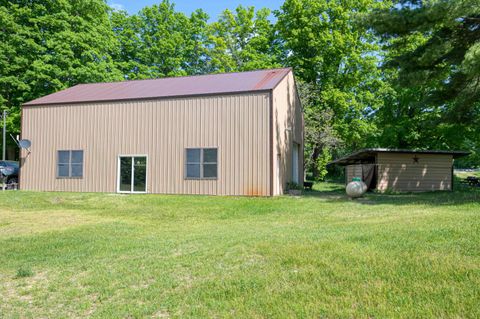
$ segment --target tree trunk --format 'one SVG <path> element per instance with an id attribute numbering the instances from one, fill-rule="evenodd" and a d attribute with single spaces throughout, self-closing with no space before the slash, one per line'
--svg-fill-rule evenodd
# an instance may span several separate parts
<path id="1" fill-rule="evenodd" d="M 317 180 L 319 176 L 319 171 L 317 162 L 320 156 L 321 152 L 321 147 L 318 145 L 316 145 L 313 150 L 311 158 L 312 159 L 311 170 L 313 177 L 314 180 Z"/>

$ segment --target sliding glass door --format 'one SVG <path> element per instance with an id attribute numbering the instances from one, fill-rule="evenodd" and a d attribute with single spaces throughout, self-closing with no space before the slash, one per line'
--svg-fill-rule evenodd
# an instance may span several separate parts
<path id="1" fill-rule="evenodd" d="M 147 156 L 120 156 L 119 159 L 118 187 L 118 192 L 127 193 L 146 193 L 147 177 Z"/>

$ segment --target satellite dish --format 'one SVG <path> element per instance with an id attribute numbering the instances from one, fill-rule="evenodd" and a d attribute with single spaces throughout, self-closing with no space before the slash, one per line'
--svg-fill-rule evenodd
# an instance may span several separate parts
<path id="1" fill-rule="evenodd" d="M 19 146 L 23 149 L 27 149 L 31 147 L 31 141 L 27 139 L 23 139 L 19 141 Z"/>

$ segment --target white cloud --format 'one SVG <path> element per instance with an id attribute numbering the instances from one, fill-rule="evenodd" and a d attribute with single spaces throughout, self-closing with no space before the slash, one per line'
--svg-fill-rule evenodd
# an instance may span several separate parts
<path id="1" fill-rule="evenodd" d="M 119 3 L 114 3 L 116 2 L 109 1 L 108 4 L 111 8 L 117 11 L 119 11 L 126 10 L 124 5 Z"/>

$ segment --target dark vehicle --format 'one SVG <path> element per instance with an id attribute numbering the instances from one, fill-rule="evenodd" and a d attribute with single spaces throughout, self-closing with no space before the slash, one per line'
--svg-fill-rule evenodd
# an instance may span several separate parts
<path id="1" fill-rule="evenodd" d="M 19 163 L 15 161 L 0 161 L 0 179 L 6 178 L 7 182 L 7 184 L 14 184 L 18 183 Z"/>

